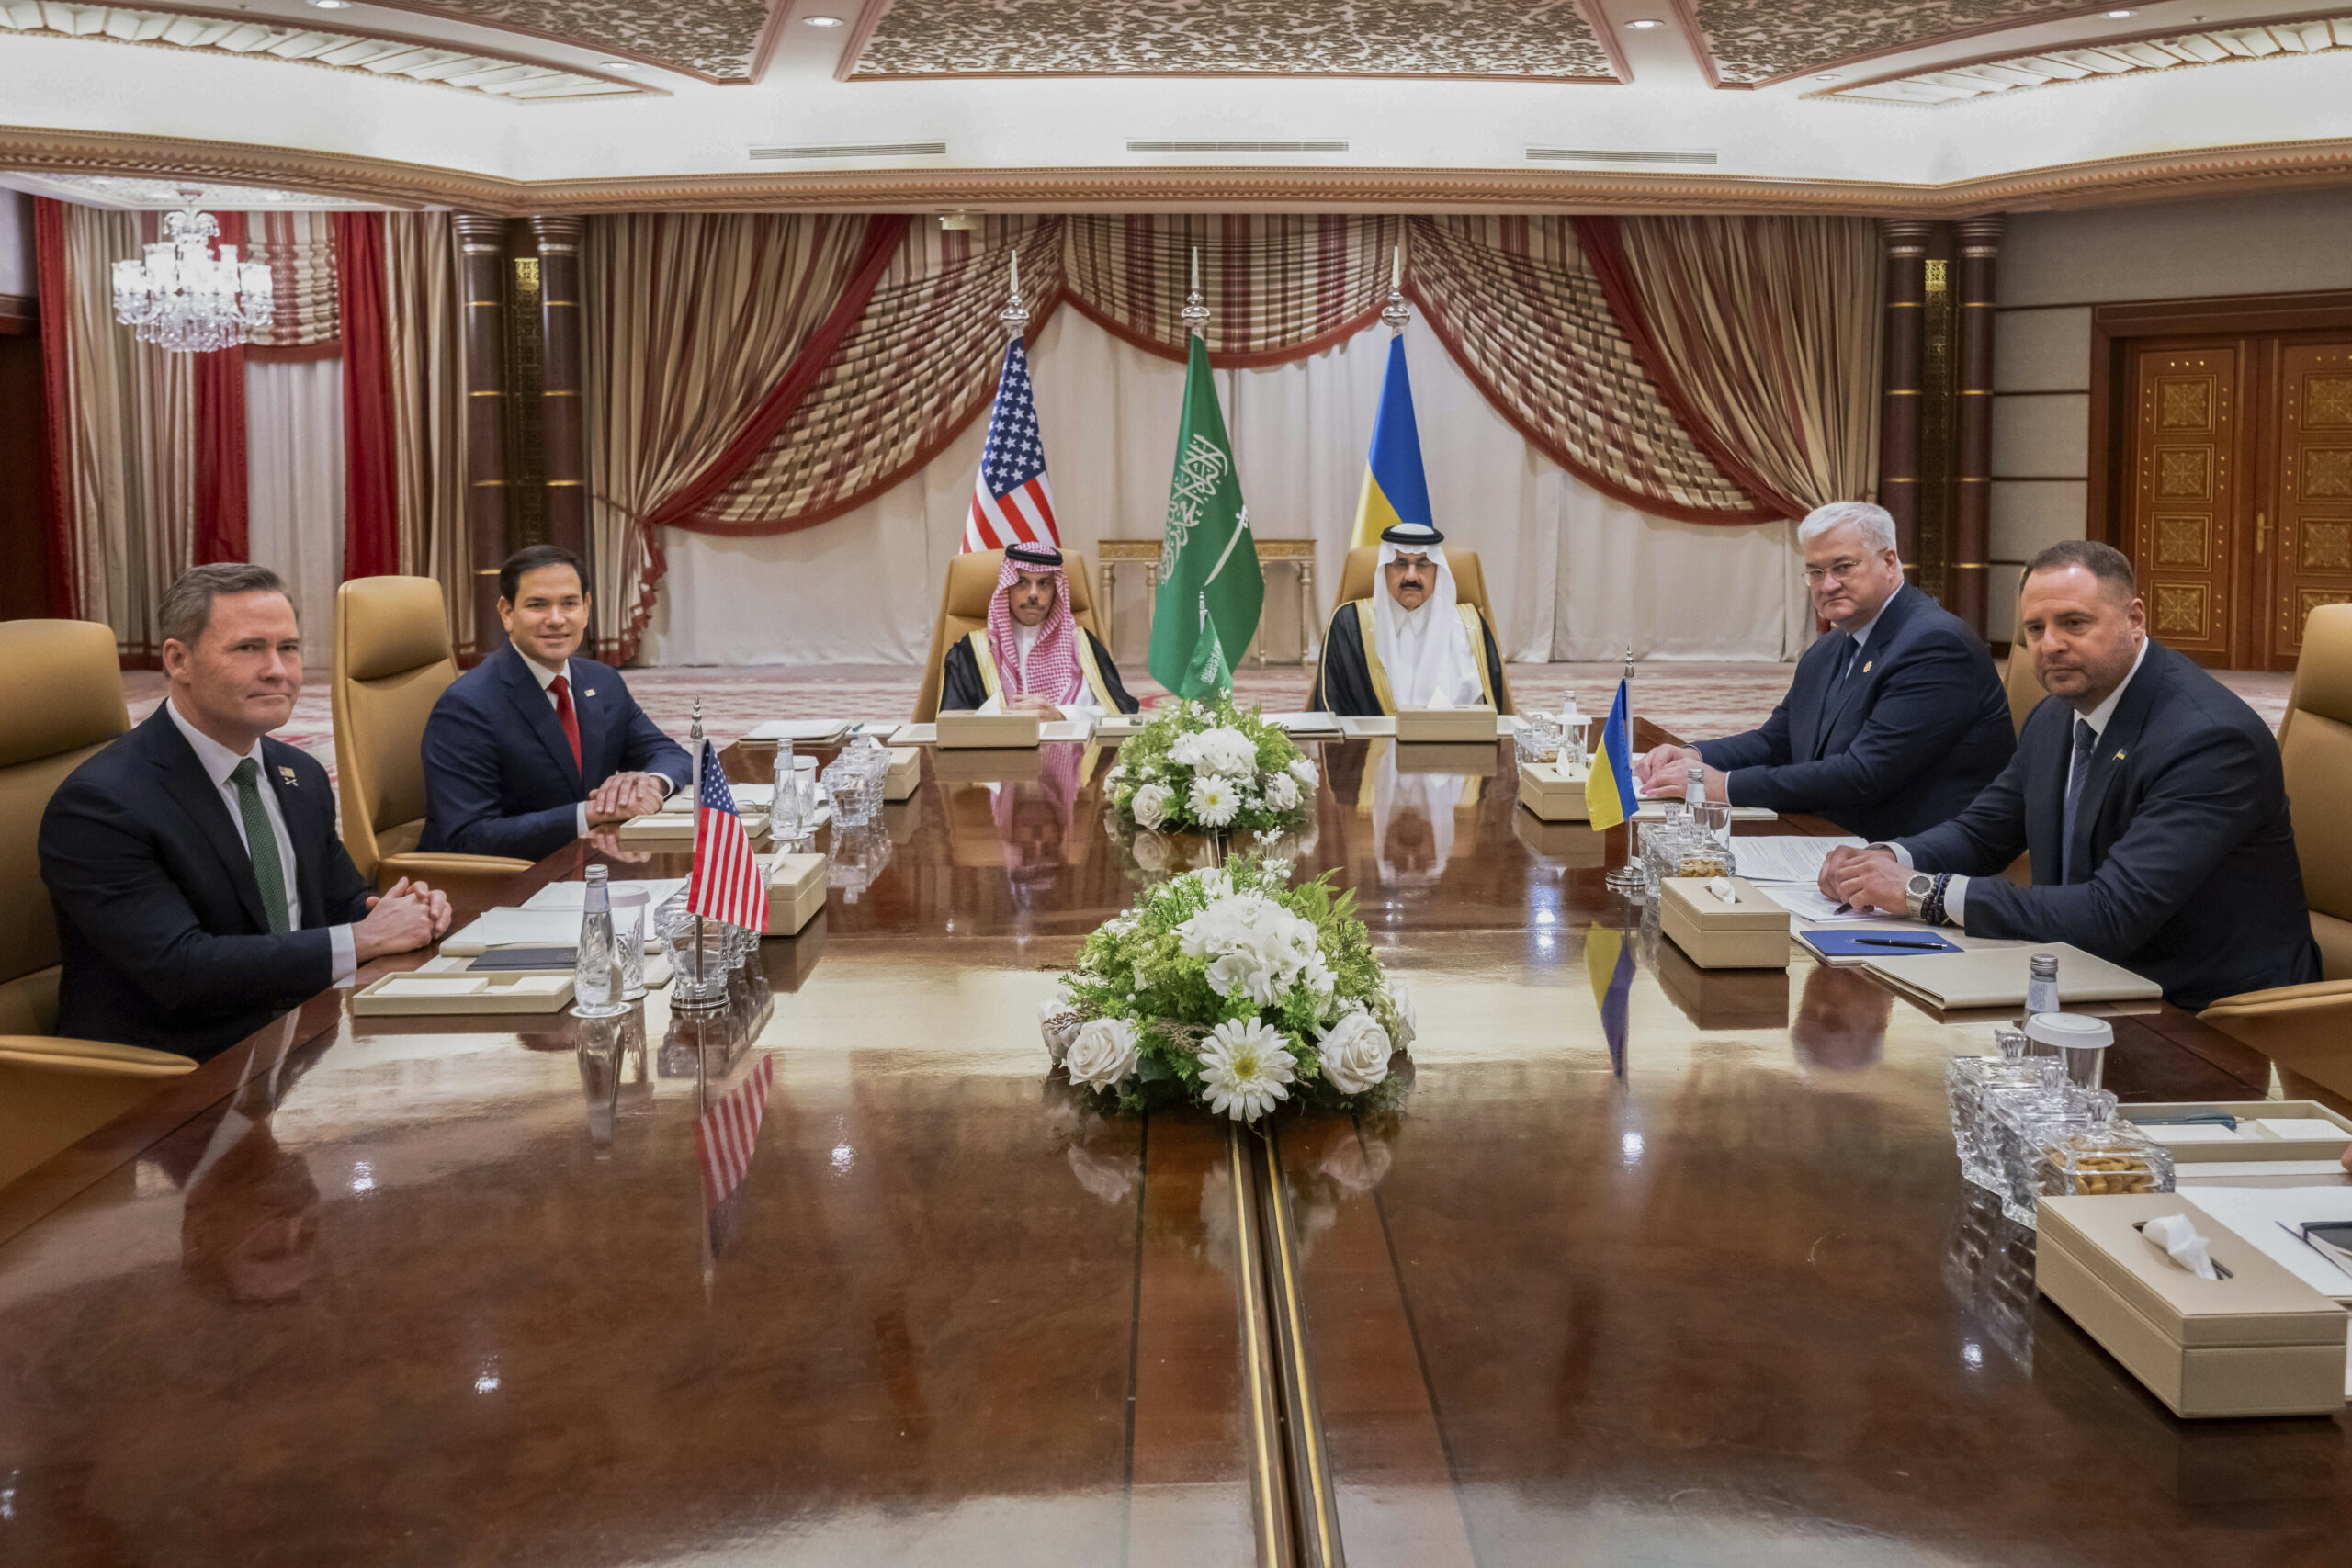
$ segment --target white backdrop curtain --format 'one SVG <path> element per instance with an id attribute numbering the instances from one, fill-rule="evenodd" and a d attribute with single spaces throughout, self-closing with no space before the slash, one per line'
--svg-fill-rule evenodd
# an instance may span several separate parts
<path id="1" fill-rule="evenodd" d="M 1417 319 L 1406 336 L 1424 457 L 1436 514 L 1451 543 L 1480 552 L 1504 652 L 1510 660 L 1614 660 L 1630 645 L 1636 659 L 1773 660 L 1794 657 L 1810 631 L 1790 525 L 1702 525 L 1652 518 L 1600 495 L 1539 454 L 1498 415 Z M 738 538 L 666 531 L 669 569 L 640 657 L 645 664 L 916 664 L 925 656 L 945 564 L 958 547 L 987 421 L 979 420 L 922 472 L 863 508 L 798 533 Z M 1097 538 L 1159 536 L 1185 368 L 1125 344 L 1074 311 L 1058 311 L 1031 348 L 1034 387 L 1065 546 L 1094 558 Z M 1261 538 L 1316 538 L 1317 618 L 1328 615 L 1347 549 L 1384 374 L 1388 330 L 1376 325 L 1331 351 L 1283 367 L 1216 372 L 1253 528 Z M 1145 612 L 1142 573 L 1130 570 L 1118 593 L 1117 655 L 1140 675 Z M 1278 648 L 1292 648 L 1295 596 L 1286 570 L 1269 570 L 1267 624 Z"/>
<path id="2" fill-rule="evenodd" d="M 342 360 L 338 357 L 302 362 L 246 363 L 245 373 L 248 477 L 248 559 L 277 571 L 288 585 L 302 628 L 307 663 L 318 668 L 331 663 L 336 590 L 342 579 L 345 502 Z"/>

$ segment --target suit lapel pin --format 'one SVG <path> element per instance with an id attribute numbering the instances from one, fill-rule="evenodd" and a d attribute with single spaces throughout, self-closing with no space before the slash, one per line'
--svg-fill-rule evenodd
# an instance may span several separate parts
<path id="1" fill-rule="evenodd" d="M 288 787 L 299 787 L 299 782 L 295 772 L 290 766 L 279 765 L 277 771 L 283 784 Z"/>
<path id="2" fill-rule="evenodd" d="M 1862 667 L 1862 673 L 1869 674 L 1873 667 L 1873 661 L 1866 661 Z"/>
<path id="3" fill-rule="evenodd" d="M 2114 755 L 2114 760 L 2120 761 L 2124 760 L 2126 754 L 2124 750 L 2119 750 Z"/>
<path id="4" fill-rule="evenodd" d="M 590 688 L 585 690 L 583 696 L 593 698 L 597 694 L 595 689 Z"/>

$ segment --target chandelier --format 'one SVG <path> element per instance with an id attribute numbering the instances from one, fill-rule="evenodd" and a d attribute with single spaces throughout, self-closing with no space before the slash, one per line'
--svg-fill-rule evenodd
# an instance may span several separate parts
<path id="1" fill-rule="evenodd" d="M 165 239 L 144 245 L 144 259 L 118 260 L 114 265 L 114 303 L 118 321 L 133 326 L 139 338 L 170 353 L 207 352 L 246 342 L 252 328 L 267 324 L 275 314 L 272 270 L 265 264 L 239 261 L 237 246 L 211 244 L 220 229 L 215 217 L 197 210 L 198 192 L 182 190 L 187 207 L 164 218 Z"/>

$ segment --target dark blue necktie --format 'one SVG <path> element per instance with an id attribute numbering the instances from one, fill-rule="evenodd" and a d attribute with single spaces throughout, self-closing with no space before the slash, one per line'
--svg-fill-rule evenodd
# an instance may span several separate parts
<path id="1" fill-rule="evenodd" d="M 2075 882 L 2073 861 L 2075 832 L 2078 805 L 2092 761 L 2091 754 L 2098 738 L 2086 720 L 2078 716 L 2075 727 L 2073 761 L 2065 790 L 2062 825 L 2062 883 Z"/>

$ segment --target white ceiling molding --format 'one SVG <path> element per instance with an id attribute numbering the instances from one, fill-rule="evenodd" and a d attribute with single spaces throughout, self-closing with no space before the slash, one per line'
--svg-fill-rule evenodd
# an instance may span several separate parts
<path id="1" fill-rule="evenodd" d="M 489 55 L 418 39 L 304 26 L 247 15 L 227 16 L 96 5 L 59 4 L 51 0 L 7 0 L 0 5 L 0 31 L 40 37 L 106 41 L 240 57 L 266 59 L 459 89 L 521 102 L 650 96 L 661 91 L 640 84 L 512 57 Z"/>
<path id="2" fill-rule="evenodd" d="M 2352 49 L 2352 15 L 2238 28 L 2200 29 L 1958 63 L 1938 69 L 1858 84 L 1810 96 L 1881 104 L 1942 105 L 2050 85 L 2148 74 L 2206 65 L 2315 55 Z"/>
<path id="3" fill-rule="evenodd" d="M 175 211 L 187 205 L 182 192 L 187 189 L 199 190 L 199 208 L 220 210 L 395 210 L 383 204 L 306 191 L 205 181 L 51 172 L 37 173 L 0 171 L 0 186 L 83 205 L 127 210 Z"/>

